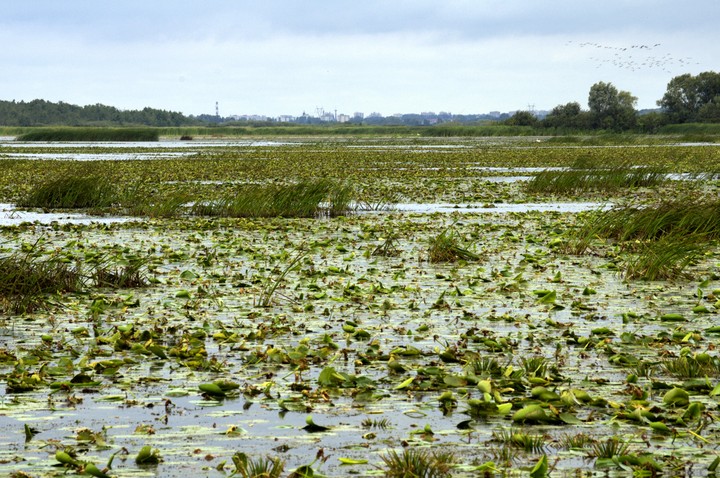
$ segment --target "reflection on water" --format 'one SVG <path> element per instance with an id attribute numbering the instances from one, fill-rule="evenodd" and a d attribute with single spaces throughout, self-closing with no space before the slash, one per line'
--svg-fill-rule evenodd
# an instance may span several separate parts
<path id="1" fill-rule="evenodd" d="M 53 223 L 68 224 L 89 224 L 94 223 L 107 224 L 132 221 L 134 218 L 124 217 L 113 217 L 91 216 L 83 214 L 66 212 L 60 213 L 45 213 L 41 212 L 16 210 L 12 204 L 0 204 L 0 226 L 15 226 L 24 223 L 32 223 L 49 224 Z"/>
<path id="2" fill-rule="evenodd" d="M 450 213 L 454 212 L 469 213 L 518 213 L 535 211 L 540 212 L 568 212 L 572 213 L 595 210 L 607 209 L 611 206 L 607 203 L 591 202 L 564 202 L 562 203 L 507 203 L 473 204 L 431 203 L 401 203 L 393 204 L 389 212 L 433 213 Z"/>

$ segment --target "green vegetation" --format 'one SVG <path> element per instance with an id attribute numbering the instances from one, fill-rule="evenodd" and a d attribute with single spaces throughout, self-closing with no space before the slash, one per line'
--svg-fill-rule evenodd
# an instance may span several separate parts
<path id="1" fill-rule="evenodd" d="M 304 181 L 296 184 L 285 186 L 277 186 L 273 185 L 248 187 L 220 198 L 207 202 L 195 204 L 192 209 L 193 214 L 202 216 L 239 217 L 251 218 L 256 217 L 302 217 L 311 218 L 320 215 L 326 215 L 332 217 L 345 214 L 350 211 L 353 192 L 351 187 L 344 185 L 337 184 L 329 180 L 319 180 L 315 181 Z"/>
<path id="2" fill-rule="evenodd" d="M 233 475 L 237 475 L 242 478 L 279 478 L 284 470 L 284 462 L 278 458 L 272 458 L 268 457 L 262 458 L 252 458 L 241 452 L 237 452 L 232 458 L 235 468 Z"/>
<path id="3" fill-rule="evenodd" d="M 655 475 L 708 474 L 719 466 L 714 449 L 720 446 L 720 422 L 714 419 L 720 390 L 720 271 L 718 267 L 717 195 L 720 148 L 706 145 L 676 146 L 677 139 L 622 134 L 540 141 L 527 138 L 318 137 L 280 141 L 94 145 L 3 144 L 0 172 L 0 199 L 12 204 L 60 178 L 84 178 L 110 186 L 99 200 L 59 211 L 20 210 L 4 205 L 0 258 L 5 258 L 0 338 L 0 474 L 124 476 L 131 474 L 261 476 L 402 476 L 569 475 L 574 473 Z M 528 192 L 529 173 L 550 168 L 613 172 L 623 181 L 609 188 L 607 177 L 569 192 Z M 256 202 L 242 214 L 231 214 L 230 204 L 247 196 Z M 664 243 L 689 253 L 679 263 L 662 252 Z M 627 180 L 636 172 L 658 171 L 659 181 Z M 654 254 L 665 270 L 634 262 Z M 55 190 L 91 189 L 67 180 Z M 17 293 L 25 283 L 43 282 L 51 285 Z M 444 259 L 431 263 L 431 244 L 436 246 Z"/>
<path id="4" fill-rule="evenodd" d="M 409 477 L 426 478 L 441 478 L 451 476 L 450 470 L 455 462 L 455 458 L 453 454 L 445 452 L 429 452 L 425 450 L 411 449 L 406 449 L 399 453 L 394 450 L 390 450 L 387 455 L 381 457 L 385 465 L 384 471 L 386 476 L 390 478 L 405 478 Z"/>
<path id="5" fill-rule="evenodd" d="M 17 202 L 20 207 L 28 207 L 54 209 L 78 209 L 87 208 L 91 209 L 111 207 L 115 199 L 115 190 L 108 180 L 100 176 L 94 175 L 85 176 L 72 173 L 39 185 L 30 191 Z"/>
<path id="6" fill-rule="evenodd" d="M 533 179 L 527 183 L 526 190 L 529 193 L 558 194 L 567 195 L 593 191 L 606 193 L 631 188 L 658 186 L 667 180 L 667 171 L 661 167 L 649 167 L 626 165 L 617 165 L 604 168 L 590 165 L 586 166 L 579 165 L 568 169 L 558 170 L 546 170 L 534 175 Z"/>
<path id="7" fill-rule="evenodd" d="M 462 245 L 456 231 L 451 227 L 443 231 L 438 235 L 431 238 L 428 250 L 428 258 L 431 263 L 446 262 L 454 262 L 459 260 L 468 261 L 478 261 L 481 257 Z"/>
<path id="8" fill-rule="evenodd" d="M 17 141 L 33 142 L 37 141 L 58 142 L 86 142 L 90 141 L 113 142 L 143 142 L 158 141 L 159 137 L 159 133 L 156 129 L 144 128 L 112 128 L 90 127 L 77 127 L 75 128 L 46 128 L 34 129 L 17 137 Z"/>
<path id="9" fill-rule="evenodd" d="M 76 265 L 66 263 L 55 258 L 45 258 L 37 256 L 33 248 L 27 251 L 19 251 L 0 259 L 0 308 L 7 313 L 18 314 L 23 314 L 35 311 L 39 308 L 49 307 L 48 297 L 56 294 L 77 292 L 83 289 L 84 283 L 84 277 Z"/>

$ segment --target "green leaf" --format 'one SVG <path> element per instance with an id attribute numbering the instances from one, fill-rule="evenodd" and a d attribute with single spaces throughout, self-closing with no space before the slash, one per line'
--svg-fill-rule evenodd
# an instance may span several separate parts
<path id="1" fill-rule="evenodd" d="M 543 455 L 538 461 L 531 471 L 529 476 L 532 478 L 541 478 L 547 476 L 548 468 L 548 464 L 547 455 Z"/>
<path id="2" fill-rule="evenodd" d="M 344 465 L 350 465 L 367 464 L 369 460 L 365 459 L 354 459 L 339 457 L 339 461 Z"/>
<path id="3" fill-rule="evenodd" d="M 329 427 L 327 427 L 315 424 L 313 420 L 311 415 L 306 416 L 306 426 L 301 429 L 303 429 L 310 433 L 323 432 L 329 430 Z"/>

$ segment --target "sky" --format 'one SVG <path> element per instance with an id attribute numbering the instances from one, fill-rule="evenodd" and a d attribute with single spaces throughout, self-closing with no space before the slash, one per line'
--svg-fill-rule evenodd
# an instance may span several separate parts
<path id="1" fill-rule="evenodd" d="M 589 87 L 602 80 L 638 97 L 637 108 L 653 108 L 665 92 L 669 81 L 680 74 L 720 70 L 720 2 L 716 0 L 593 0 L 205 0 L 60 0 L 0 0 L 0 100 L 26 101 L 37 99 L 83 105 L 102 103 L 125 110 L 152 107 L 191 115 L 214 114 L 217 101 L 221 116 L 254 114 L 267 116 L 314 114 L 320 110 L 349 114 L 377 112 L 385 116 L 398 113 L 447 112 L 455 114 L 540 110 L 575 101 L 586 109 Z"/>

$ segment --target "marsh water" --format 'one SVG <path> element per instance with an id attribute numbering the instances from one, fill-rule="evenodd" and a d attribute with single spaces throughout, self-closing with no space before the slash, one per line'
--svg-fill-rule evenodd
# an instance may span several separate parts
<path id="1" fill-rule="evenodd" d="M 614 436 L 637 459 L 652 457 L 663 472 L 706 475 L 718 447 L 718 369 L 704 368 L 702 377 L 679 371 L 671 360 L 708 354 L 707 363 L 717 363 L 718 248 L 712 248 L 673 281 L 627 280 L 622 273 L 630 250 L 597 240 L 583 255 L 561 249 L 588 214 L 621 202 L 660 199 L 685 187 L 717 191 L 706 179 L 646 189 L 568 197 L 527 195 L 522 188 L 527 178 L 545 168 L 504 143 L 495 139 L 479 148 L 476 142 L 445 144 L 371 144 L 288 141 L 169 141 L 150 144 L 1 144 L 0 158 L 11 159 L 13 181 L 36 166 L 63 168 L 75 160 L 100 168 L 119 160 L 131 165 L 153 192 L 183 186 L 203 197 L 221 186 L 324 174 L 356 180 L 360 193 L 398 192 L 402 198 L 380 211 L 320 219 L 97 216 L 81 211 L 18 211 L 5 198 L 2 234 L 5 256 L 16 253 L 85 265 L 115 261 L 119 268 L 141 257 L 148 282 L 144 287 L 97 287 L 89 284 L 83 292 L 51 295 L 51 307 L 25 313 L 7 312 L 0 317 L 0 475 L 21 472 L 33 476 L 58 476 L 82 470 L 76 465 L 59 466 L 58 450 L 107 470 L 110 476 L 227 476 L 236 471 L 232 458 L 236 452 L 284 460 L 286 476 L 305 464 L 323 476 L 387 476 L 385 461 L 390 450 L 451 451 L 455 460 L 452 476 L 480 476 L 488 470 L 523 476 L 546 454 L 556 475 L 624 476 L 633 465 L 599 459 L 596 447 Z M 429 250 L 434 239 L 448 231 L 477 258 L 433 263 Z M 689 404 L 668 404 L 667 392 L 682 387 L 703 412 L 691 417 Z M 563 147 L 551 156 L 552 168 L 563 169 L 577 159 Z M 157 451 L 158 463 L 136 463 L 136 456 L 145 445 Z M 518 434 L 539 438 L 543 444 L 527 448 L 512 439 Z M 579 153 L 615 155 L 616 148 Z M 533 419 L 517 418 L 534 405 Z M 637 159 L 657 158 L 660 147 Z M 209 384 L 226 387 L 218 394 Z"/>

